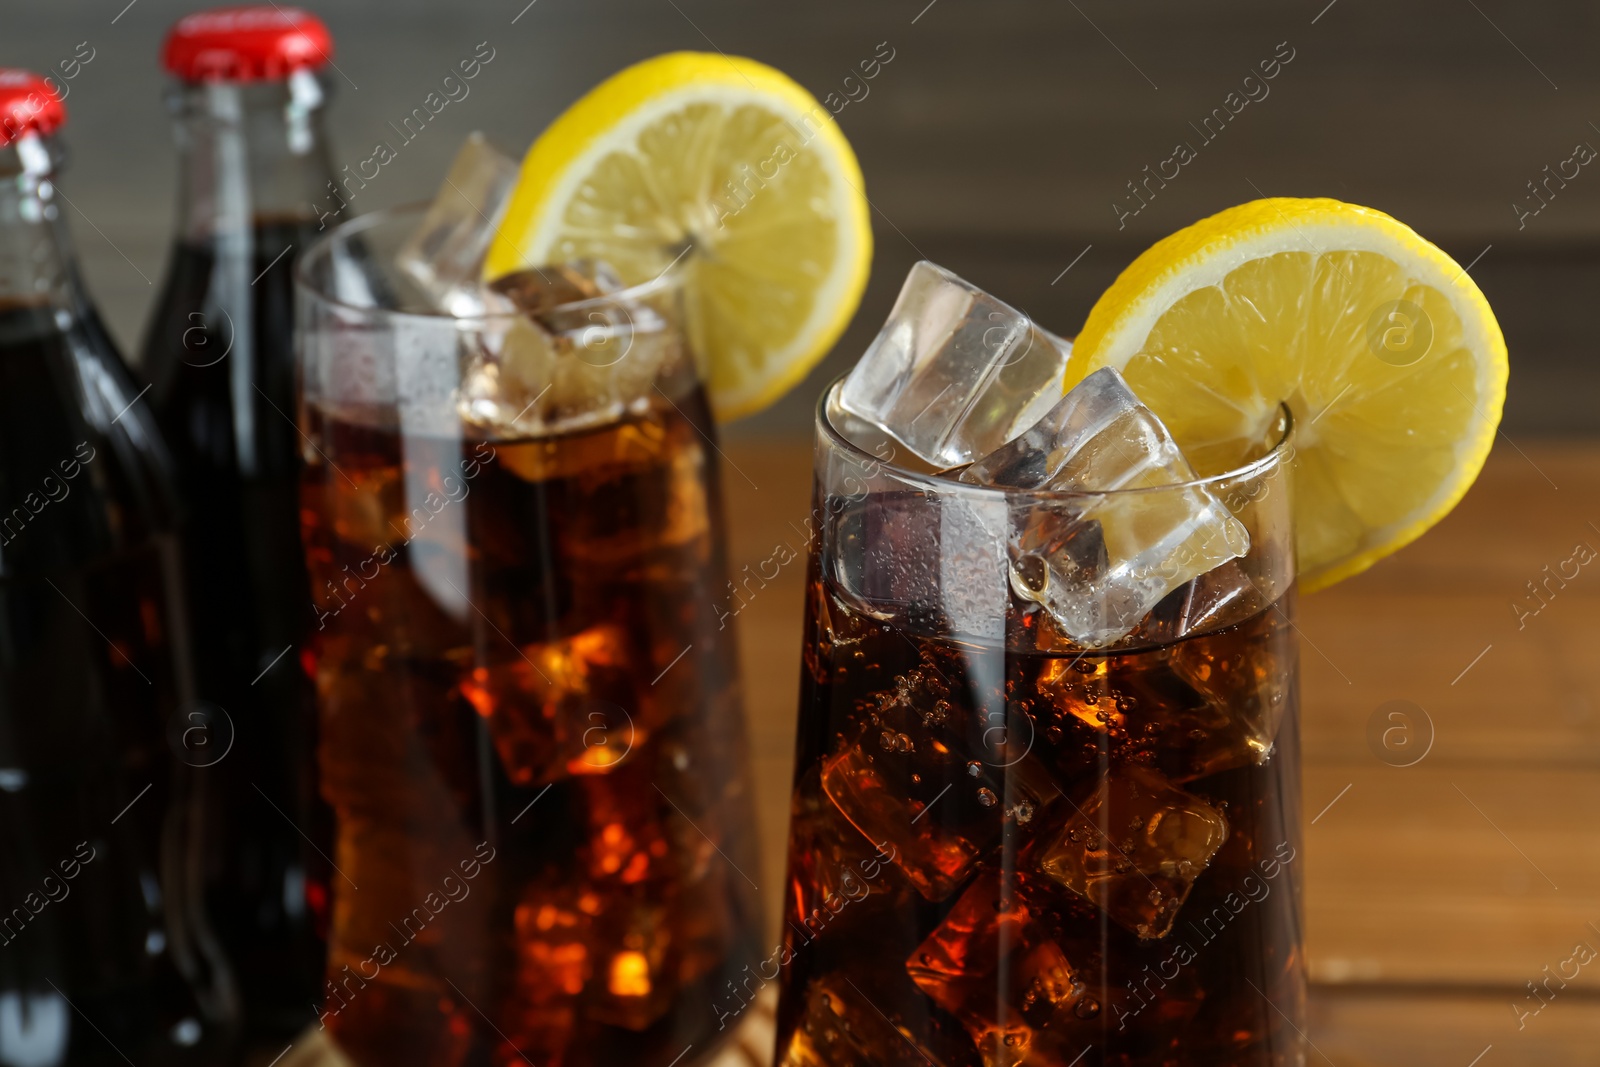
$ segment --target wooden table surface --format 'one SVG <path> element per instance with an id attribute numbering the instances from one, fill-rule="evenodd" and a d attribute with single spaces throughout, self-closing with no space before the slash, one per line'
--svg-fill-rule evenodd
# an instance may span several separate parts
<path id="1" fill-rule="evenodd" d="M 1364 1065 L 1571 1065 L 1600 1063 L 1600 577 L 1600 445 L 1502 441 L 1476 485 L 1456 511 L 1418 542 L 1352 580 L 1301 601 L 1307 950 L 1312 979 L 1312 1063 Z M 755 569 L 785 545 L 798 557 L 749 600 L 737 619 L 764 850 L 761 885 L 778 911 L 798 680 L 810 447 L 742 440 L 724 446 L 732 570 Z"/>

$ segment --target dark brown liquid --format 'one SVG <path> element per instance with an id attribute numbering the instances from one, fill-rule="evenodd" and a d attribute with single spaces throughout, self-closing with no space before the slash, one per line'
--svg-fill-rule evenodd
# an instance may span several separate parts
<path id="1" fill-rule="evenodd" d="M 720 1035 L 711 1001 L 753 954 L 759 923 L 751 815 L 731 632 L 719 628 L 714 598 L 726 579 L 719 533 L 720 502 L 703 398 L 696 393 L 600 429 L 543 440 L 479 442 L 398 434 L 355 416 L 311 411 L 307 431 L 327 459 L 309 458 L 304 479 L 305 538 L 321 627 L 312 635 L 322 720 L 321 788 L 337 814 L 335 902 L 323 1020 L 342 1048 L 362 1066 L 669 1063 L 692 1045 L 686 1064 L 711 1051 Z"/>
<path id="2" fill-rule="evenodd" d="M 292 272 L 294 257 L 316 235 L 313 222 L 258 222 L 243 246 L 178 244 L 147 336 L 142 365 L 154 384 L 149 398 L 175 459 L 185 510 L 182 538 L 199 698 L 223 710 L 211 728 L 213 752 L 194 752 L 214 797 L 206 877 L 209 909 L 237 973 L 253 1035 L 287 1040 L 310 1023 L 325 956 L 331 817 L 317 798 L 314 775 L 314 696 L 301 662 L 302 642 L 313 619 L 298 532 L 299 439 L 295 426 Z"/>
<path id="3" fill-rule="evenodd" d="M 168 740 L 188 697 L 168 469 L 146 410 L 92 311 L 15 305 L 0 308 L 0 1005 L 5 1031 L 0 1047 L 40 1065 L 195 1062 L 216 1052 L 218 1032 L 181 976 L 187 972 L 209 991 L 218 966 L 187 873 L 198 868 L 197 825 L 205 814 L 192 772 L 174 759 Z"/>
<path id="4" fill-rule="evenodd" d="M 1295 649 L 1286 602 L 1227 629 L 1155 647 L 1105 654 L 1018 652 L 1030 640 L 988 644 L 941 636 L 862 614 L 825 581 L 814 557 L 808 607 L 796 785 L 793 801 L 778 1060 L 789 1067 L 891 1065 L 1299 1064 L 1305 1049 L 1289 1018 L 1302 1018 L 1304 977 L 1299 921 L 1298 759 Z"/>

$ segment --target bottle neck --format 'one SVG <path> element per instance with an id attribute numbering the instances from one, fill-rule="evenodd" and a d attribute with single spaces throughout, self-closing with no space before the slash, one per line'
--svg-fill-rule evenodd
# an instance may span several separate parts
<path id="1" fill-rule="evenodd" d="M 178 235 L 186 243 L 206 244 L 247 234 L 259 223 L 289 223 L 314 219 L 313 204 L 324 194 L 331 175 L 321 117 L 326 90 L 320 79 L 309 71 L 298 71 L 281 81 L 184 83 L 173 89 L 169 102 L 175 118 L 180 160 Z"/>
<path id="2" fill-rule="evenodd" d="M 50 140 L 28 132 L 0 150 L 0 305 L 52 305 L 73 310 L 78 304 L 76 267 L 63 213 L 66 207 L 54 188 L 54 177 L 60 158 L 59 148 Z"/>

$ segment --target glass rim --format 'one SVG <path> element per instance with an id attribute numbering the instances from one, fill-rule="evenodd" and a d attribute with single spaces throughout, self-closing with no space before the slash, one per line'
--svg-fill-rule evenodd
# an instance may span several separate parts
<path id="1" fill-rule="evenodd" d="M 463 316 L 443 311 L 418 311 L 354 304 L 334 296 L 309 278 L 312 263 L 327 256 L 327 250 L 337 242 L 409 215 L 422 216 L 432 204 L 427 201 L 414 201 L 376 210 L 338 224 L 320 236 L 301 254 L 295 257 L 292 275 L 295 287 L 324 304 L 362 315 L 423 323 L 486 324 L 511 324 L 526 318 L 521 311 L 512 311 Z M 650 280 L 599 296 L 554 305 L 544 311 L 582 312 L 586 309 L 602 309 L 626 302 L 634 302 L 679 288 L 682 276 L 674 264 Z"/>
<path id="2" fill-rule="evenodd" d="M 867 451 L 844 436 L 828 417 L 828 403 L 848 376 L 847 372 L 832 380 L 822 393 L 815 408 L 817 427 L 835 446 L 852 455 L 862 464 L 875 464 L 901 480 L 939 493 L 966 492 L 976 495 L 1034 499 L 1042 501 L 1151 495 L 1181 490 L 1213 487 L 1220 484 L 1248 479 L 1280 466 L 1293 454 L 1293 438 L 1296 426 L 1292 410 L 1286 400 L 1277 405 L 1282 432 L 1264 454 L 1229 470 L 1172 484 L 1104 490 L 1061 490 L 1009 488 L 964 482 L 938 474 L 911 470 Z M 899 448 L 909 447 L 887 432 L 885 436 Z"/>

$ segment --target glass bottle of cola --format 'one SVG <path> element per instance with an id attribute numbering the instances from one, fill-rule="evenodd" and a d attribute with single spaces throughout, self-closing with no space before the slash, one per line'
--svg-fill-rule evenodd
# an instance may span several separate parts
<path id="1" fill-rule="evenodd" d="M 53 137 L 66 112 L 44 79 L 24 70 L 0 70 L 0 1064 L 206 1063 L 230 1036 L 236 1001 L 228 969 L 204 914 L 199 875 L 206 806 L 198 770 L 182 757 L 192 694 L 174 530 L 175 503 L 169 462 L 150 410 L 81 287 L 54 178 L 60 155 Z"/>
<path id="2" fill-rule="evenodd" d="M 175 80 L 168 95 L 181 159 L 177 227 L 163 288 L 145 336 L 142 365 L 153 386 L 150 401 L 174 456 L 186 512 L 182 534 L 199 697 L 232 736 L 232 747 L 213 770 L 218 803 L 206 873 L 207 897 L 221 941 L 238 972 L 249 1037 L 260 1042 L 287 1040 L 313 1019 L 324 961 L 331 818 L 318 796 L 314 772 L 315 698 L 302 659 L 302 642 L 312 615 L 298 532 L 297 478 L 299 463 L 291 340 L 292 263 L 318 230 L 312 203 L 326 197 L 330 176 L 321 116 L 327 89 L 318 71 L 329 63 L 333 44 L 324 23 L 300 9 L 272 4 L 201 11 L 178 20 L 166 38 L 162 62 Z"/>

